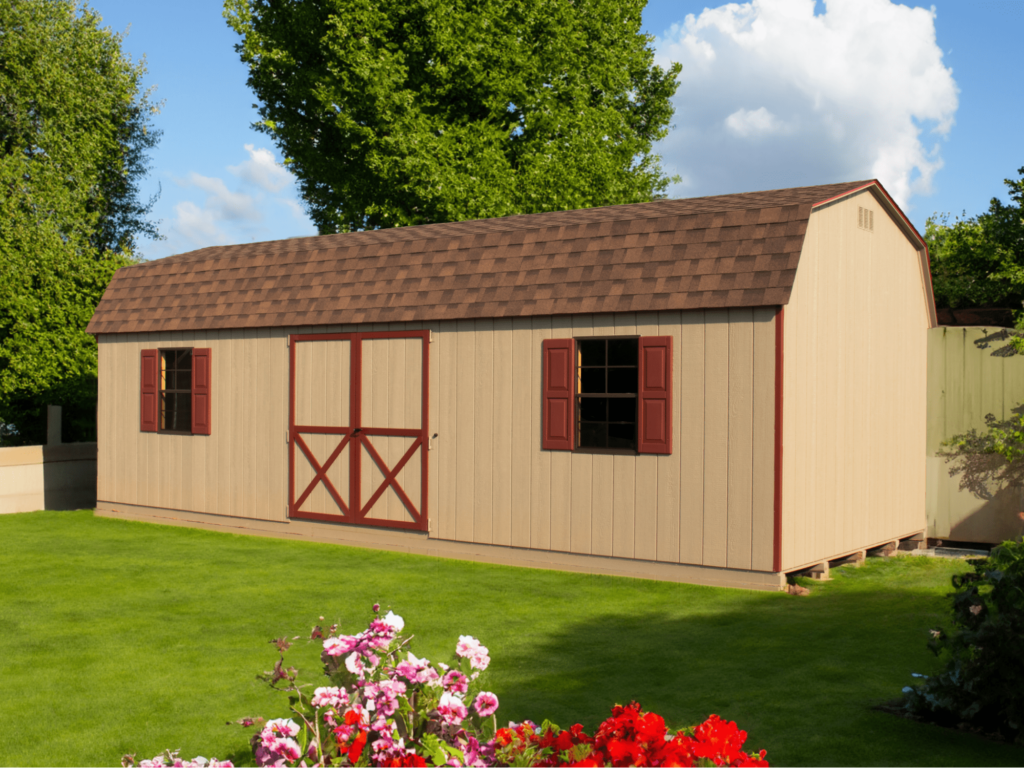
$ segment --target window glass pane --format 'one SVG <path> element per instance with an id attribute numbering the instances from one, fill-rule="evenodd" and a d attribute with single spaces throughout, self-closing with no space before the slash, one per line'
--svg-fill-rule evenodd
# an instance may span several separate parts
<path id="1" fill-rule="evenodd" d="M 192 361 L 192 350 L 188 349 L 178 351 L 178 363 L 177 367 L 182 370 L 191 371 Z"/>
<path id="2" fill-rule="evenodd" d="M 610 368 L 608 371 L 608 392 L 613 393 L 637 393 L 637 368 Z"/>
<path id="3" fill-rule="evenodd" d="M 172 431 L 191 431 L 191 395 L 187 393 L 177 393 L 169 392 L 164 395 L 165 410 L 164 429 Z"/>
<path id="4" fill-rule="evenodd" d="M 584 394 L 601 393 L 605 392 L 605 368 L 582 368 L 581 373 L 580 391 Z"/>
<path id="5" fill-rule="evenodd" d="M 582 366 L 598 366 L 605 365 L 605 340 L 578 340 L 578 345 L 580 353 Z"/>
<path id="6" fill-rule="evenodd" d="M 638 339 L 608 339 L 608 365 L 616 366 L 620 365 L 635 366 L 638 364 Z"/>
<path id="7" fill-rule="evenodd" d="M 636 416 L 636 400 L 633 398 L 614 398 L 609 400 L 609 410 L 608 421 L 613 422 L 635 422 Z"/>
<path id="8" fill-rule="evenodd" d="M 608 400 L 605 398 L 580 398 L 580 421 L 607 421 L 607 408 Z"/>
<path id="9" fill-rule="evenodd" d="M 580 447 L 599 448 L 607 447 L 607 425 L 603 423 L 581 422 L 580 427 Z"/>
<path id="10" fill-rule="evenodd" d="M 625 448 L 627 449 L 636 447 L 635 438 L 635 424 L 608 424 L 608 448 Z"/>

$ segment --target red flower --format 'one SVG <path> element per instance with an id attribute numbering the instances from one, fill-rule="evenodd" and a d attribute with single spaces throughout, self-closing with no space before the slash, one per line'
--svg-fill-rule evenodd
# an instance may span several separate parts
<path id="1" fill-rule="evenodd" d="M 389 768 L 426 768 L 427 764 L 424 758 L 417 754 L 406 754 L 400 757 L 393 757 L 389 762 L 380 764 Z"/>
<path id="2" fill-rule="evenodd" d="M 353 742 L 348 753 L 349 762 L 354 765 L 356 764 L 360 757 L 367 741 L 367 733 L 364 731 L 360 731 L 359 735 Z"/>

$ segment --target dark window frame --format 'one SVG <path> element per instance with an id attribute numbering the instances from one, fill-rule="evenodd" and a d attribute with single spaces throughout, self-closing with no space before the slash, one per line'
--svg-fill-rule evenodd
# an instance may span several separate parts
<path id="1" fill-rule="evenodd" d="M 575 432 L 572 451 L 577 453 L 623 455 L 639 455 L 639 357 L 640 335 L 613 335 L 601 336 L 573 337 L 576 352 L 574 383 Z M 610 403 L 606 403 L 606 417 L 605 421 L 587 420 L 586 423 L 605 424 L 605 446 L 581 446 L 583 423 L 583 399 L 599 399 L 609 400 L 620 399 L 630 399 L 633 403 L 633 421 L 611 421 L 610 416 Z M 609 341 L 631 341 L 635 343 L 633 365 L 614 365 L 610 364 Z M 608 392 L 610 375 L 608 371 L 632 369 L 635 374 L 632 384 L 633 392 Z M 614 424 L 632 424 L 633 432 L 630 446 L 607 446 L 610 439 L 608 427 Z M 605 369 L 605 392 L 583 392 L 583 369 L 595 370 Z M 584 365 L 581 344 L 596 341 L 605 341 L 605 346 L 602 365 Z"/>
<path id="2" fill-rule="evenodd" d="M 192 407 L 193 347 L 185 348 L 158 348 L 158 393 L 157 432 L 161 434 L 192 435 Z M 178 395 L 174 399 L 175 403 L 188 402 L 188 407 L 186 417 L 187 429 L 169 429 L 165 427 L 167 411 L 166 404 L 168 394 Z M 189 364 L 187 369 L 178 367 L 180 360 L 178 353 L 187 352 Z M 166 387 L 168 371 L 173 371 L 176 386 L 173 390 Z M 167 354 L 175 353 L 175 366 L 172 370 L 166 366 Z M 183 390 L 180 386 L 179 374 L 185 373 L 186 369 L 188 388 Z M 175 417 L 181 412 L 176 408 Z"/>

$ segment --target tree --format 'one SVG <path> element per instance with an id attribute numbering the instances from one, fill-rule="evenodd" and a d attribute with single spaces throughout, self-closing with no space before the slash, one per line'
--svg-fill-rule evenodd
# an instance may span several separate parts
<path id="1" fill-rule="evenodd" d="M 0 4 L 0 426 L 0 444 L 41 442 L 45 428 L 43 409 L 46 404 L 63 404 L 71 417 L 71 439 L 86 439 L 96 432 L 88 414 L 95 414 L 97 355 L 95 340 L 84 330 L 115 269 L 135 261 L 138 237 L 157 237 L 155 226 L 146 218 L 155 200 L 140 202 L 138 184 L 148 169 L 146 152 L 158 142 L 159 133 L 151 129 L 150 116 L 157 110 L 140 84 L 146 67 L 132 62 L 121 48 L 121 36 L 99 26 L 100 18 L 87 7 L 68 0 L 7 0 Z"/>
<path id="2" fill-rule="evenodd" d="M 653 64 L 652 38 L 640 32 L 642 0 L 395 0 L 384 4 L 365 0 L 315 0 L 281 3 L 264 0 L 225 0 L 225 18 L 243 40 L 236 48 L 249 69 L 248 82 L 260 101 L 258 129 L 273 137 L 299 181 L 307 211 L 323 233 L 647 201 L 663 193 L 669 183 L 651 144 L 666 135 L 679 65 L 664 69 Z"/>
<path id="3" fill-rule="evenodd" d="M 933 282 L 937 306 L 949 308 L 995 306 L 1020 308 L 1024 298 L 1024 178 L 1016 180 L 1005 179 L 1012 202 L 1008 205 L 993 197 L 988 211 L 977 216 L 957 218 L 950 224 L 948 214 L 928 218 L 925 236 L 931 257 Z M 1024 177 L 1024 167 L 1017 173 Z"/>

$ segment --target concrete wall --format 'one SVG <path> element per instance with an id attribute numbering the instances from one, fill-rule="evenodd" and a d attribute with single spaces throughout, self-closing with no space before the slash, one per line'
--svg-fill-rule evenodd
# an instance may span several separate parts
<path id="1" fill-rule="evenodd" d="M 1024 533 L 1024 522 L 1017 515 L 1024 507 L 1021 491 L 997 487 L 990 488 L 988 494 L 978 495 L 959 488 L 960 477 L 950 477 L 946 460 L 935 455 L 942 441 L 971 429 L 984 430 L 986 413 L 1003 421 L 1017 413 L 1024 402 L 1024 356 L 1000 354 L 1008 344 L 1005 332 L 999 328 L 965 327 L 939 327 L 929 330 L 929 346 L 927 460 L 928 465 L 927 516 L 929 537 L 957 541 L 998 543 Z"/>
<path id="2" fill-rule="evenodd" d="M 96 505 L 97 443 L 80 443 L 76 444 L 0 448 L 0 514 L 41 510 L 59 510 L 91 508 Z"/>
<path id="3" fill-rule="evenodd" d="M 811 215 L 789 305 L 784 312 L 784 399 L 782 521 L 783 570 L 791 570 L 925 530 L 925 452 L 928 330 L 934 323 L 923 246 L 917 248 L 883 198 L 867 190 L 815 209 Z M 873 212 L 873 230 L 860 227 L 859 207 Z"/>

